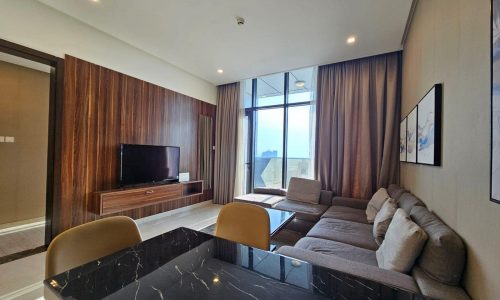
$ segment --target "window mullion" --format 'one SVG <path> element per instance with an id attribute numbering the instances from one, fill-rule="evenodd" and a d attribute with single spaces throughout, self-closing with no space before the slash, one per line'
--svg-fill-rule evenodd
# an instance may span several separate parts
<path id="1" fill-rule="evenodd" d="M 287 71 L 284 75 L 284 107 L 283 111 L 284 115 L 283 134 L 283 147 L 282 170 L 282 186 L 283 188 L 287 188 L 287 184 L 286 180 L 287 174 L 287 146 L 288 124 L 288 94 L 289 74 Z"/>

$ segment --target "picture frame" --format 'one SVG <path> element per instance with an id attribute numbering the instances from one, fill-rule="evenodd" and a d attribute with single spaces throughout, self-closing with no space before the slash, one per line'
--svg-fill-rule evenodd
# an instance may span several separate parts
<path id="1" fill-rule="evenodd" d="M 500 0 L 492 0 L 491 5 L 491 36 L 490 40 L 491 44 L 490 50 L 491 60 L 491 67 L 490 71 L 491 81 L 491 120 L 490 118 L 491 126 L 490 137 L 491 141 L 490 158 L 490 200 L 500 204 Z"/>
<path id="2" fill-rule="evenodd" d="M 407 119 L 406 142 L 406 162 L 417 163 L 417 120 L 418 116 L 417 107 L 416 107 L 408 114 Z"/>
<path id="3" fill-rule="evenodd" d="M 400 126 L 400 149 L 399 147 L 400 153 L 400 162 L 406 162 L 407 160 L 407 152 L 406 147 L 407 143 L 406 139 L 407 135 L 407 118 L 405 118 L 401 121 Z"/>
<path id="4" fill-rule="evenodd" d="M 420 101 L 417 106 L 417 163 L 420 164 L 436 166 L 440 166 L 441 162 L 441 120 L 442 98 L 442 84 L 435 84 Z"/>

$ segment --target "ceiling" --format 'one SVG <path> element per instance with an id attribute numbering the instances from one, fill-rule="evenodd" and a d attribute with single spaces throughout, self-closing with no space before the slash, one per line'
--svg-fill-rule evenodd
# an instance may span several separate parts
<path id="1" fill-rule="evenodd" d="M 321 0 L 213 0 L 209 1 L 195 0 L 100 0 L 96 2 L 89 0 L 37 0 L 56 9 L 212 83 L 218 85 L 267 74 L 363 57 L 402 49 L 401 42 L 412 0 Z M 235 16 L 242 16 L 247 22 L 242 27 L 236 24 Z M 356 43 L 348 46 L 346 39 L 352 35 L 356 36 Z M 224 70 L 223 74 L 216 73 L 219 68 Z"/>

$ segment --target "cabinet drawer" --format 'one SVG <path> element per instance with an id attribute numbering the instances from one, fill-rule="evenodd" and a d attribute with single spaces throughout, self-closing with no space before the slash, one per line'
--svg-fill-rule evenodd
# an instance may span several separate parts
<path id="1" fill-rule="evenodd" d="M 170 185 L 151 187 L 126 190 L 122 190 L 102 193 L 99 194 L 100 200 L 100 214 L 103 215 L 146 206 L 170 200 L 178 199 L 182 197 L 182 188 L 180 184 L 173 184 Z"/>

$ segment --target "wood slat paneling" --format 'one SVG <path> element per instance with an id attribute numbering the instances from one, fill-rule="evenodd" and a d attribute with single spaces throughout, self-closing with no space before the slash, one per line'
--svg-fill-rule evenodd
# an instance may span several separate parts
<path id="1" fill-rule="evenodd" d="M 215 106 L 155 85 L 105 68 L 67 55 L 65 61 L 65 73 L 62 140 L 60 199 L 56 199 L 61 210 L 54 215 L 54 230 L 56 234 L 74 226 L 97 219 L 97 202 L 94 192 L 116 188 L 118 184 L 119 166 L 119 147 L 120 143 L 180 146 L 181 150 L 180 172 L 190 172 L 193 180 L 198 172 L 197 150 L 198 118 L 199 114 L 215 117 Z M 208 200 L 212 197 L 212 190 L 206 190 L 203 195 L 188 197 L 120 213 L 136 219 Z"/>

